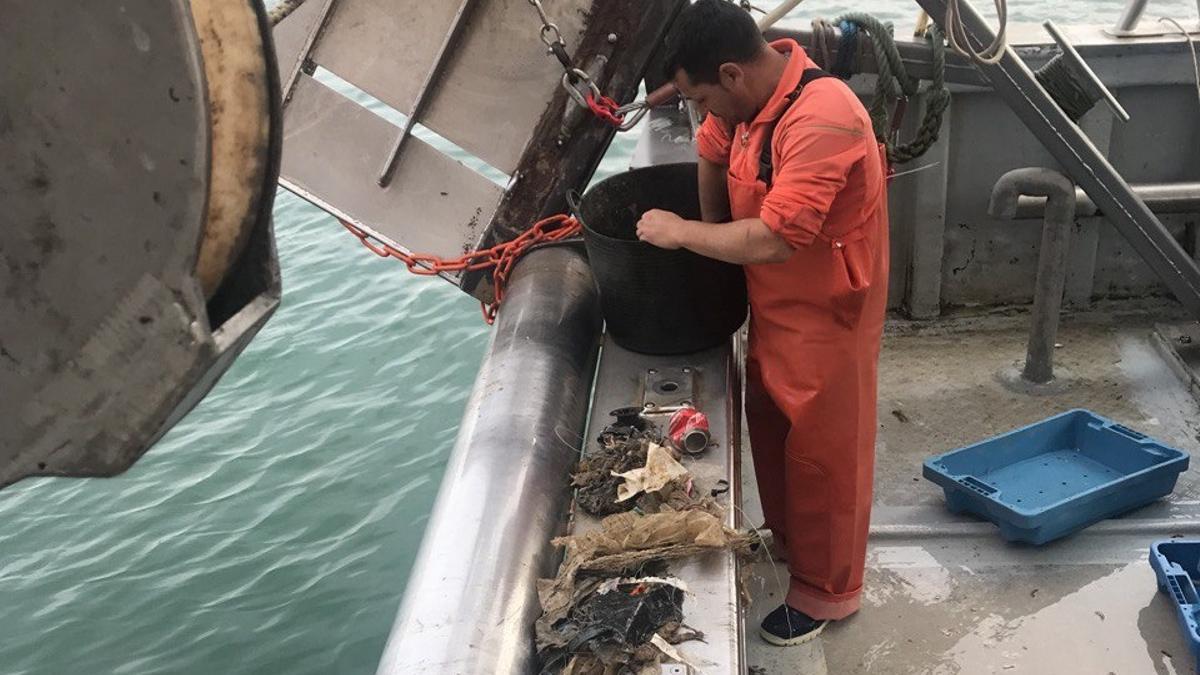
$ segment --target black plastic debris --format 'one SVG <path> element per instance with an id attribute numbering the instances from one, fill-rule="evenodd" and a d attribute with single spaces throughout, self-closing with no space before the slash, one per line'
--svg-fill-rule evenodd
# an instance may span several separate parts
<path id="1" fill-rule="evenodd" d="M 593 588 L 556 628 L 571 639 L 564 647 L 547 649 L 539 654 L 543 661 L 542 674 L 559 673 L 572 658 L 588 657 L 599 664 L 628 667 L 651 659 L 656 664 L 663 654 L 649 644 L 657 633 L 671 644 L 690 639 L 702 639 L 702 634 L 682 627 L 682 608 L 685 592 L 676 586 L 647 579 L 626 583 L 617 583 L 615 578 Z M 645 569 L 663 568 L 661 564 L 651 563 Z"/>
<path id="2" fill-rule="evenodd" d="M 649 641 L 655 633 L 668 623 L 682 621 L 683 591 L 672 585 L 643 582 L 642 583 L 619 585 L 611 592 L 594 594 L 574 609 L 570 620 L 577 622 L 580 630 L 570 645 L 572 651 L 586 644 L 607 644 L 625 647 L 636 647 Z"/>

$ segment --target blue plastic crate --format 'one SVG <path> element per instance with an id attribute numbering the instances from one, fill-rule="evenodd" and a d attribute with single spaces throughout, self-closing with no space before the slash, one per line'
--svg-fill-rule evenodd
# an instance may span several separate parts
<path id="1" fill-rule="evenodd" d="M 923 476 L 944 488 L 948 508 L 956 513 L 969 512 L 996 523 L 1006 539 L 1039 545 L 1153 501 L 1172 492 L 1179 474 L 1188 468 L 1189 455 L 1087 410 L 1072 410 L 1020 429 L 926 460 Z"/>
<path id="2" fill-rule="evenodd" d="M 1200 663 L 1200 598 L 1197 594 L 1196 584 L 1200 582 L 1200 540 L 1189 540 L 1178 539 L 1155 542 L 1150 549 L 1149 559 L 1157 577 L 1159 590 L 1168 595 L 1176 606 L 1178 623 L 1198 664 Z M 1200 673 L 1199 665 L 1196 672 Z"/>

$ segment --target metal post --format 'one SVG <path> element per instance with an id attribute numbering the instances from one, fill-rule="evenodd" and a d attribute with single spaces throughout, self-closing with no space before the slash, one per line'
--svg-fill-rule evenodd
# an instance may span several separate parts
<path id="1" fill-rule="evenodd" d="M 601 328 L 598 297 L 590 269 L 582 253 L 562 245 L 532 251 L 516 267 L 470 399 L 401 607 L 377 671 L 379 675 L 410 675 L 418 673 L 454 673 L 458 675 L 515 675 L 536 672 L 531 629 L 539 613 L 536 585 L 538 578 L 553 576 L 559 558 L 549 541 L 562 531 L 571 494 L 569 474 L 575 464 L 582 439 Z"/>
<path id="2" fill-rule="evenodd" d="M 1146 7 L 1149 0 L 1130 0 L 1122 14 L 1110 32 L 1114 35 L 1126 35 L 1130 34 L 1135 30 Z"/>
<path id="3" fill-rule="evenodd" d="M 1067 177 L 1053 170 L 1042 168 L 1024 168 L 1011 171 L 1000 178 L 993 190 L 988 212 L 994 217 L 1016 218 L 1019 199 L 1022 195 L 1046 197 L 1045 216 L 1035 289 L 1030 332 L 1025 366 L 1021 376 L 1031 383 L 1044 384 L 1053 380 L 1053 357 L 1067 272 L 1066 260 L 1070 235 L 1075 213 L 1075 186 Z"/>
<path id="4" fill-rule="evenodd" d="M 1183 249 L 1174 237 L 1091 142 L 1079 127 L 1075 125 L 1036 79 L 1033 73 L 1011 47 L 1007 47 L 998 64 L 977 66 L 994 88 L 1065 170 L 1081 187 L 1193 316 L 1200 316 L 1200 267 Z M 987 23 L 966 0 L 961 0 L 959 10 L 969 41 L 981 47 L 993 42 L 993 34 Z M 946 16 L 946 0 L 918 0 L 919 4 L 935 19 Z"/>

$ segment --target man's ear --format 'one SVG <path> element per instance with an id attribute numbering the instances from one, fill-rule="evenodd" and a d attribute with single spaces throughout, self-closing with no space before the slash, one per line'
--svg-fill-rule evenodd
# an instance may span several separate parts
<path id="1" fill-rule="evenodd" d="M 741 66 L 736 63 L 728 62 L 720 65 L 718 71 L 720 83 L 725 89 L 730 90 L 734 88 L 737 84 L 744 81 L 745 73 Z"/>

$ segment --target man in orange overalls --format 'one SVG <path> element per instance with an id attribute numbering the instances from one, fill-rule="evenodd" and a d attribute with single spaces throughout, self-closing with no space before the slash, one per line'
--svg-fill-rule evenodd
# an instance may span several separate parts
<path id="1" fill-rule="evenodd" d="M 871 505 L 876 427 L 877 367 L 886 303 L 889 253 L 886 201 L 886 159 L 864 107 L 844 82 L 823 74 L 792 39 L 766 43 L 748 13 L 723 0 L 699 0 L 681 13 L 677 41 L 668 48 L 667 72 L 680 93 L 708 114 L 697 135 L 702 223 L 662 210 L 646 211 L 637 227 L 640 239 L 664 248 L 679 248 L 744 266 L 751 309 L 746 406 L 756 474 L 767 526 L 786 555 L 791 579 L 785 603 L 764 620 L 759 633 L 772 645 L 796 645 L 817 636 L 829 621 L 845 618 L 859 609 Z"/>

